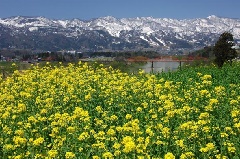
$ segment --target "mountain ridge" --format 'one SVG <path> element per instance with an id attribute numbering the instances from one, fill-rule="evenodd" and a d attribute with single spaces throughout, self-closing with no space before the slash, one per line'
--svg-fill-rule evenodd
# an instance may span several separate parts
<path id="1" fill-rule="evenodd" d="M 224 18 L 213 15 L 211 15 L 205 18 L 185 19 L 157 18 L 149 17 L 125 18 L 116 18 L 111 16 L 101 17 L 89 20 L 82 20 L 75 18 L 70 20 L 68 19 L 63 20 L 59 19 L 49 19 L 44 17 L 18 16 L 7 18 L 0 18 L 0 48 L 22 48 L 48 50 L 71 50 L 90 51 L 113 50 L 128 50 L 151 49 L 161 50 L 184 49 L 192 49 L 212 45 L 214 44 L 220 34 L 225 31 L 228 31 L 232 33 L 236 41 L 240 41 L 240 19 L 232 18 Z"/>

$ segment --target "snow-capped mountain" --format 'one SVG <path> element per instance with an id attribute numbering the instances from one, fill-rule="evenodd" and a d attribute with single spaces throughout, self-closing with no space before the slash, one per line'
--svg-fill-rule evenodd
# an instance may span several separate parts
<path id="1" fill-rule="evenodd" d="M 223 18 L 212 15 L 206 18 L 189 19 L 177 20 L 179 19 L 159 18 L 148 17 L 126 18 L 119 19 L 109 16 L 85 21 L 77 19 L 65 20 L 48 19 L 43 17 L 22 17 L 20 16 L 0 19 L 0 48 L 19 48 L 30 49 L 53 50 L 70 49 L 87 51 L 112 50 L 133 50 L 145 48 L 164 49 L 189 48 L 189 49 L 211 45 L 215 43 L 221 33 L 228 31 L 232 33 L 236 41 L 240 40 L 240 19 Z"/>

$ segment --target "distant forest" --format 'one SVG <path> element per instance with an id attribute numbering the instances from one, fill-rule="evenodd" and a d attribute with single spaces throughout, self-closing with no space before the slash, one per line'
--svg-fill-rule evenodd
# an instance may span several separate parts
<path id="1" fill-rule="evenodd" d="M 36 59 L 40 58 L 41 60 L 52 61 L 71 61 L 82 58 L 104 57 L 110 57 L 118 59 L 124 59 L 133 57 L 140 56 L 148 58 L 155 58 L 161 55 L 161 54 L 158 53 L 153 51 L 149 51 L 123 52 L 91 52 L 79 53 L 59 52 L 42 52 L 34 53 L 30 50 L 16 50 L 10 49 L 8 50 L 0 50 L 0 57 L 4 57 L 10 59 L 14 59 L 23 60 L 23 61 Z"/>
<path id="2" fill-rule="evenodd" d="M 77 52 L 72 53 L 66 52 L 33 52 L 30 50 L 22 50 L 6 49 L 4 50 L 0 50 L 0 60 L 3 60 L 3 58 L 13 60 L 22 60 L 20 61 L 35 60 L 40 59 L 44 61 L 74 61 L 83 58 L 105 57 L 111 57 L 115 59 L 116 60 L 122 60 L 135 57 L 153 58 L 157 58 L 161 56 L 165 56 L 167 54 L 161 54 L 157 52 L 153 51 L 138 51 L 118 52 L 87 52 L 81 53 Z M 185 56 L 198 57 L 209 58 L 213 57 L 213 47 L 204 47 L 206 48 L 192 52 L 187 53 L 189 54 L 185 54 Z M 181 56 L 184 54 L 180 54 L 176 56 Z"/>

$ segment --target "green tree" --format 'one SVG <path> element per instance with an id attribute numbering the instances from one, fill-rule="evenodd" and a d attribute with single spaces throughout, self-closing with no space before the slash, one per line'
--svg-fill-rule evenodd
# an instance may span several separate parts
<path id="1" fill-rule="evenodd" d="M 235 45 L 234 44 L 233 35 L 232 34 L 228 32 L 225 32 L 220 35 L 220 36 L 214 47 L 213 52 L 215 56 L 215 63 L 219 66 L 217 67 L 222 67 L 224 63 L 224 62 L 229 61 L 232 63 L 232 61 L 236 56 L 237 58 L 237 51 L 231 47 Z"/>

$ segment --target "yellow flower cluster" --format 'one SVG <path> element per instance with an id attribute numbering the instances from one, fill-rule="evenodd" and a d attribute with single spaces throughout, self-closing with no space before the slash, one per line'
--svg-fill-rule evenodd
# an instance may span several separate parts
<path id="1" fill-rule="evenodd" d="M 189 75 L 182 76 L 182 72 L 159 74 L 146 74 L 142 71 L 137 74 L 127 74 L 111 68 L 102 66 L 91 66 L 86 63 L 64 65 L 60 64 L 53 66 L 49 64 L 43 67 L 35 66 L 29 70 L 20 72 L 15 71 L 13 75 L 0 81 L 0 131 L 0 158 L 36 158 L 43 159 L 64 158 L 68 159 L 81 158 L 105 159 L 118 158 L 156 158 L 173 159 L 178 158 L 182 159 L 197 158 L 235 158 L 240 157 L 240 144 L 239 140 L 240 128 L 240 112 L 239 108 L 240 92 L 240 82 L 229 79 L 229 83 L 223 83 L 218 77 L 220 72 L 210 73 L 204 73 L 204 67 L 202 72 L 189 70 Z"/>

